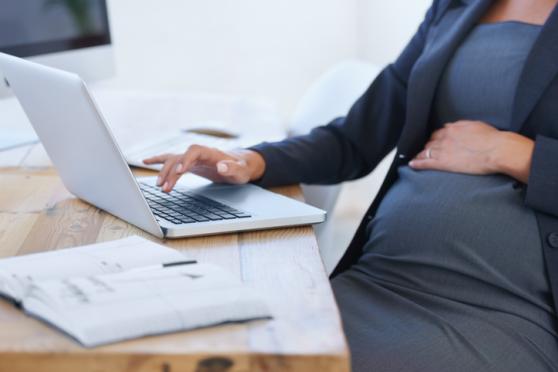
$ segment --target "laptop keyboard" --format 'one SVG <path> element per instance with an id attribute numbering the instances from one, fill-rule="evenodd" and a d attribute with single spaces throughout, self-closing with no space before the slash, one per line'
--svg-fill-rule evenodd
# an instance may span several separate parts
<path id="1" fill-rule="evenodd" d="M 198 194 L 180 190 L 174 190 L 169 193 L 162 192 L 160 188 L 143 183 L 139 183 L 140 187 L 151 209 L 158 220 L 165 220 L 174 224 L 186 224 L 200 222 L 204 222 L 245 218 L 252 217 L 247 213 L 239 210 Z"/>

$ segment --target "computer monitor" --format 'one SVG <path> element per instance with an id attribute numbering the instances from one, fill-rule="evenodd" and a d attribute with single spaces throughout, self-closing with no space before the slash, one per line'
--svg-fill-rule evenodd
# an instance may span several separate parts
<path id="1" fill-rule="evenodd" d="M 77 73 L 85 80 L 90 82 L 111 76 L 113 72 L 113 60 L 106 0 L 0 0 L 0 51 L 15 56 L 27 58 L 36 62 Z M 0 72 L 0 97 L 5 97 L 10 95 L 8 84 Z"/>

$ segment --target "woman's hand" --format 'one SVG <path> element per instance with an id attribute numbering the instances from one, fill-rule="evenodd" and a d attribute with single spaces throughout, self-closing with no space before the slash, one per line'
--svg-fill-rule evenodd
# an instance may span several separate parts
<path id="1" fill-rule="evenodd" d="M 214 182 L 223 183 L 242 184 L 259 179 L 263 176 L 265 169 L 265 161 L 262 156 L 256 152 L 248 150 L 239 150 L 224 152 L 217 149 L 198 145 L 191 145 L 185 153 L 180 155 L 172 154 L 167 154 L 153 157 L 144 160 L 144 164 L 164 164 L 162 169 L 159 174 L 157 181 L 157 185 L 162 187 L 163 191 L 170 192 L 173 188 L 180 177 L 185 173 L 190 172 L 206 178 Z"/>
<path id="2" fill-rule="evenodd" d="M 455 123 L 447 124 L 441 129 L 434 132 L 423 150 L 408 164 L 413 168 L 419 170 L 429 169 L 460 173 L 482 175 L 498 173 L 506 174 L 524 183 L 528 181 L 534 145 L 534 141 L 528 138 L 512 132 L 500 131 L 486 123 L 475 121 L 459 121 Z"/>

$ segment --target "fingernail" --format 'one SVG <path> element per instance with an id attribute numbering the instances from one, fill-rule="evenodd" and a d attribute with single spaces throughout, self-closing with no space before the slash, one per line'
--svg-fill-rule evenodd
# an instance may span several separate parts
<path id="1" fill-rule="evenodd" d="M 416 163 L 415 161 L 410 161 L 409 164 L 409 166 L 414 167 Z"/>
<path id="2" fill-rule="evenodd" d="M 228 171 L 229 167 L 224 163 L 218 163 L 217 165 L 217 169 L 219 173 L 226 173 Z"/>
<path id="3" fill-rule="evenodd" d="M 183 169 L 183 167 L 182 163 L 179 163 L 176 167 L 176 172 L 178 173 L 182 173 Z"/>
<path id="4" fill-rule="evenodd" d="M 169 185 L 169 183 L 167 182 L 165 182 L 162 188 L 163 190 L 167 190 Z"/>
<path id="5" fill-rule="evenodd" d="M 156 184 L 157 186 L 161 186 L 162 180 L 161 176 L 158 176 L 157 179 Z"/>

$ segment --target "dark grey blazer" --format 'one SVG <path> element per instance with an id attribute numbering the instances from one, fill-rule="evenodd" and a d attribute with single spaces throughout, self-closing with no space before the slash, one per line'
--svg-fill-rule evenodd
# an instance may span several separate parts
<path id="1" fill-rule="evenodd" d="M 482 18 L 494 0 L 435 0 L 419 30 L 397 60 L 384 70 L 352 108 L 346 117 L 337 119 L 327 125 L 314 129 L 310 134 L 271 144 L 264 143 L 253 148 L 264 156 L 267 163 L 267 171 L 260 183 L 267 186 L 302 182 L 313 184 L 332 184 L 362 177 L 370 173 L 393 148 L 398 147 L 397 155 L 378 195 L 367 212 L 348 249 L 334 272 L 333 277 L 347 269 L 358 260 L 367 237 L 364 231 L 387 191 L 397 178 L 397 168 L 406 163 L 421 150 L 433 131 L 431 116 L 433 100 L 440 77 L 453 53 L 473 26 Z M 543 28 L 528 58 L 519 82 L 510 129 L 536 140 L 530 180 L 525 188 L 525 204 L 536 211 L 547 269 L 553 291 L 555 307 L 558 308 L 558 6 Z"/>

